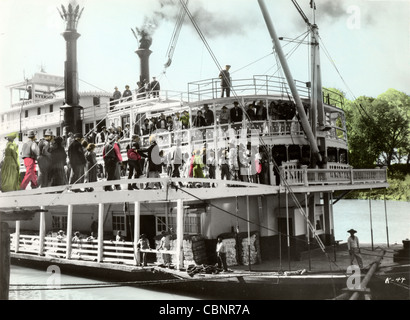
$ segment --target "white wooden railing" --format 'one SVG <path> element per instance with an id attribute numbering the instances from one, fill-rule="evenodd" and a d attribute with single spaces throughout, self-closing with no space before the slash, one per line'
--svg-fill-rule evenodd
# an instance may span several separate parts
<path id="1" fill-rule="evenodd" d="M 11 252 L 34 254 L 47 257 L 75 260 L 82 260 L 98 262 L 119 263 L 135 265 L 139 262 L 138 252 L 145 252 L 154 254 L 163 253 L 172 255 L 176 255 L 176 250 L 164 250 L 160 251 L 155 249 L 147 250 L 135 250 L 136 242 L 126 241 L 103 240 L 101 248 L 97 240 L 90 240 L 82 239 L 76 242 L 72 242 L 69 256 L 67 253 L 68 244 L 66 239 L 59 240 L 55 237 L 49 236 L 44 237 L 44 245 L 42 249 L 40 236 L 36 235 L 21 235 L 11 234 L 11 244 L 10 248 Z M 162 259 L 157 256 L 158 263 L 162 263 Z M 100 259 L 99 252 L 103 253 Z"/>
<path id="2" fill-rule="evenodd" d="M 383 183 L 387 182 L 387 168 L 377 169 L 355 169 L 342 166 L 340 168 L 334 169 L 308 169 L 307 166 L 301 166 L 301 168 L 287 167 L 280 167 L 281 179 L 281 185 L 292 185 L 311 186 L 329 184 L 327 185 L 336 184 L 360 184 L 358 183 L 367 184 L 376 183 L 378 182 Z"/>

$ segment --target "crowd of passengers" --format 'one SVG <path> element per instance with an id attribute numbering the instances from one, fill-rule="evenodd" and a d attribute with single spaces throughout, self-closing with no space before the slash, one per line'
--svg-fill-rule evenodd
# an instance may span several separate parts
<path id="1" fill-rule="evenodd" d="M 146 136 L 154 133 L 169 132 L 194 128 L 209 127 L 214 125 L 216 116 L 215 118 L 214 112 L 205 103 L 202 110 L 197 110 L 196 115 L 191 117 L 188 110 L 183 111 L 182 113 L 178 112 L 166 116 L 163 112 L 157 117 L 144 118 L 141 122 L 141 118 L 137 118 L 131 130 L 130 124 L 126 123 L 124 127 L 120 126 L 116 126 L 112 123 L 109 127 L 103 126 L 99 132 L 95 128 L 88 134 L 86 138 L 93 143 L 105 143 L 109 134 L 116 134 L 123 138 L 129 138 L 133 133 L 142 136 Z M 243 110 L 235 100 L 233 107 L 229 109 L 225 104 L 222 108 L 217 120 L 219 125 L 241 123 L 243 119 Z M 247 120 L 256 121 L 267 121 L 267 110 L 263 101 L 250 103 L 245 110 Z"/>
<path id="2" fill-rule="evenodd" d="M 267 153 L 261 148 L 240 144 L 236 145 L 232 143 L 227 148 L 216 150 L 207 149 L 205 144 L 189 153 L 183 151 L 180 139 L 172 148 L 162 151 L 157 143 L 156 135 L 149 135 L 150 146 L 143 149 L 140 145 L 140 137 L 134 134 L 123 151 L 120 143 L 123 138 L 119 135 L 114 133 L 109 134 L 102 150 L 104 165 L 97 164 L 96 145 L 81 134 L 77 133 L 69 136 L 67 140 L 53 134 L 52 130 L 46 130 L 44 138 L 37 140 L 34 131 L 30 130 L 27 135 L 29 139 L 23 146 L 22 155 L 26 170 L 24 180 L 20 183 L 19 174 L 7 176 L 7 172 L 3 171 L 2 179 L 14 181 L 14 187 L 8 191 L 24 189 L 31 183 L 31 188 L 56 186 L 89 182 L 95 182 L 102 179 L 113 180 L 119 180 L 123 176 L 136 179 L 141 177 L 158 178 L 166 176 L 178 178 L 203 178 L 216 179 L 216 169 L 220 168 L 220 179 L 269 184 L 269 162 Z M 162 187 L 160 183 L 150 183 L 144 184 L 128 183 L 128 189 L 149 189 Z M 190 187 L 209 186 L 209 184 L 188 183 L 184 185 L 180 184 L 173 185 Z M 120 190 L 120 185 L 106 186 L 105 191 Z M 73 188 L 73 192 L 93 191 L 92 188 L 79 189 Z M 125 151 L 128 158 L 123 160 L 122 155 Z M 13 158 L 17 158 L 18 147 L 15 151 Z M 10 137 L 10 144 L 15 139 Z"/>
<path id="3" fill-rule="evenodd" d="M 127 122 L 124 128 L 111 124 L 107 129 L 104 125 L 99 133 L 96 127 L 85 135 L 68 133 L 62 137 L 55 137 L 49 129 L 41 140 L 37 141 L 32 131 L 28 134 L 30 141 L 26 142 L 38 146 L 22 157 L 26 166 L 26 175 L 22 183 L 18 183 L 19 188 L 12 187 L 11 190 L 25 189 L 30 181 L 33 188 L 79 183 L 86 181 L 91 182 L 97 181 L 97 176 L 111 180 L 116 180 L 128 173 L 129 178 L 142 176 L 157 176 L 162 173 L 177 177 L 204 177 L 215 178 L 215 167 L 219 166 L 222 179 L 246 181 L 260 183 L 269 183 L 268 164 L 268 158 L 262 150 L 251 150 L 247 147 L 239 145 L 235 147 L 231 146 L 225 150 L 213 150 L 207 153 L 205 149 L 196 150 L 191 154 L 184 154 L 181 158 L 181 164 L 177 166 L 172 161 L 171 151 L 161 151 L 161 164 L 153 171 L 149 165 L 150 156 L 148 152 L 149 147 L 144 149 L 140 147 L 139 136 L 148 136 L 157 133 L 187 129 L 191 127 L 200 128 L 214 125 L 215 119 L 214 112 L 205 104 L 202 110 L 198 110 L 196 116 L 191 118 L 188 111 L 166 116 L 162 114 L 158 117 L 145 118 L 142 124 L 137 120 L 132 130 Z M 263 101 L 255 102 L 248 105 L 244 112 L 236 100 L 232 108 L 222 107 L 218 117 L 219 124 L 237 124 L 243 121 L 245 112 L 246 119 L 263 121 L 267 119 L 267 111 Z M 104 145 L 103 153 L 104 161 L 103 169 L 97 164 L 95 150 L 98 144 Z M 137 164 L 133 166 L 132 155 L 128 154 L 129 150 L 136 150 L 139 158 Z M 120 140 L 131 139 L 125 150 L 121 150 Z M 112 153 L 105 152 L 108 145 L 117 155 L 115 160 L 110 159 Z M 127 152 L 128 161 L 122 162 L 121 152 Z M 216 151 L 221 163 L 213 163 L 215 156 Z M 36 172 L 34 163 L 39 164 Z M 70 145 L 75 141 L 74 148 Z M 270 106 L 270 111 L 275 109 Z M 37 171 L 39 175 L 37 182 Z"/>

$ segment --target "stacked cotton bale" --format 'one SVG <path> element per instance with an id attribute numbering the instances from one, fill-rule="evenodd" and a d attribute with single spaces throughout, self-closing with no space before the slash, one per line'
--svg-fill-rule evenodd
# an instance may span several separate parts
<path id="1" fill-rule="evenodd" d="M 207 259 L 205 243 L 205 239 L 200 235 L 185 235 L 182 243 L 183 247 L 183 251 L 184 267 L 194 264 L 198 264 L 198 265 L 207 263 Z M 173 236 L 170 242 L 171 250 L 176 252 L 177 244 L 177 239 Z M 162 254 L 167 252 L 160 250 L 162 251 L 156 254 L 158 263 L 163 265 L 163 258 Z M 177 264 L 177 259 L 176 255 L 171 255 L 171 263 L 175 265 Z M 158 248 L 160 244 L 160 236 L 156 241 L 156 248 Z"/>
<path id="2" fill-rule="evenodd" d="M 260 247 L 259 236 L 257 232 L 251 232 L 250 237 L 250 255 L 249 252 L 249 240 L 248 233 L 244 232 L 238 235 L 238 242 L 240 242 L 240 249 L 241 263 L 244 265 L 248 265 L 250 261 L 251 264 L 255 264 L 261 261 L 260 252 Z"/>
<path id="3" fill-rule="evenodd" d="M 193 258 L 196 264 L 206 264 L 208 261 L 206 251 L 205 238 L 200 235 L 196 235 L 191 237 L 191 245 L 193 256 Z M 184 258 L 186 253 L 184 249 Z M 189 245 L 186 247 L 189 248 Z M 189 251 L 187 251 L 188 255 Z"/>
<path id="4" fill-rule="evenodd" d="M 162 264 L 164 263 L 163 254 L 167 253 L 167 250 L 160 250 L 160 252 L 157 252 L 156 255 L 156 259 L 158 264 Z M 170 246 L 170 251 L 176 251 L 176 237 L 173 235 L 171 235 Z M 155 239 L 155 248 L 158 248 L 160 245 L 162 236 L 157 236 Z M 175 255 L 171 255 L 171 262 L 172 264 L 176 264 L 176 257 Z"/>
<path id="5" fill-rule="evenodd" d="M 227 265 L 229 266 L 238 265 L 237 253 L 236 246 L 236 239 L 234 238 L 229 238 L 227 239 L 223 239 L 222 242 L 224 243 L 226 250 L 226 257 Z"/>

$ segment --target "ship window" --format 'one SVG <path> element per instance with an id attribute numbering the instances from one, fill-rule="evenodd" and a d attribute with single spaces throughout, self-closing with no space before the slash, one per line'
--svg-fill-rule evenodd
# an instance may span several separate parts
<path id="1" fill-rule="evenodd" d="M 41 115 L 41 108 L 39 108 L 41 107 L 37 108 L 37 115 Z"/>
<path id="2" fill-rule="evenodd" d="M 318 216 L 316 216 L 315 227 L 316 230 L 323 230 L 323 214 L 322 214 Z"/>
<path id="3" fill-rule="evenodd" d="M 113 231 L 124 231 L 125 233 L 125 216 L 123 215 L 113 215 L 112 220 L 112 225 Z"/>
<path id="4" fill-rule="evenodd" d="M 98 106 L 99 108 L 100 104 L 100 97 L 98 97 L 94 96 L 93 99 L 93 104 L 94 106 Z"/>
<path id="5" fill-rule="evenodd" d="M 199 234 L 201 231 L 201 218 L 200 214 L 189 214 L 184 216 L 184 233 L 189 234 Z M 157 233 L 161 233 L 161 231 L 168 231 L 171 227 L 175 233 L 176 231 L 176 216 L 168 216 L 168 227 L 166 221 L 166 216 L 156 216 L 156 223 Z"/>
<path id="6" fill-rule="evenodd" d="M 28 110 L 25 110 L 25 118 L 28 118 Z"/>
<path id="7" fill-rule="evenodd" d="M 62 229 L 62 230 L 66 230 L 67 228 L 67 216 L 59 215 L 53 215 L 52 218 L 52 226 L 53 230 Z"/>
<path id="8" fill-rule="evenodd" d="M 130 116 L 128 115 L 124 116 L 122 116 L 121 120 L 121 124 L 122 128 L 125 128 L 125 124 L 128 123 L 130 123 Z"/>
<path id="9" fill-rule="evenodd" d="M 61 136 L 61 129 L 62 128 L 58 127 L 56 129 L 56 136 Z"/>
<path id="10" fill-rule="evenodd" d="M 85 132 L 88 133 L 94 128 L 94 124 L 92 123 L 86 123 L 85 126 Z"/>
<path id="11" fill-rule="evenodd" d="M 53 111 L 53 104 L 50 104 L 49 107 L 49 112 L 52 113 Z"/>

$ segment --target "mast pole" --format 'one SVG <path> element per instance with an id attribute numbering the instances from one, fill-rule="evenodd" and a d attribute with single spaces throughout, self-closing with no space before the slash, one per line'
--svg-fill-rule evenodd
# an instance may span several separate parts
<path id="1" fill-rule="evenodd" d="M 278 55 L 279 59 L 287 80 L 289 87 L 291 91 L 296 104 L 297 109 L 301 120 L 302 126 L 305 132 L 310 143 L 311 147 L 313 153 L 320 162 L 321 160 L 321 155 L 320 155 L 316 139 L 312 131 L 311 127 L 307 118 L 305 112 L 301 99 L 297 91 L 292 74 L 291 73 L 284 54 L 275 30 L 265 4 L 264 0 L 258 0 L 259 5 L 272 40 L 274 44 L 274 47 Z"/>

